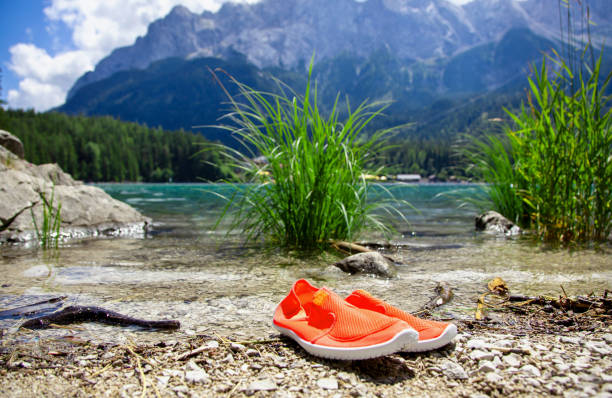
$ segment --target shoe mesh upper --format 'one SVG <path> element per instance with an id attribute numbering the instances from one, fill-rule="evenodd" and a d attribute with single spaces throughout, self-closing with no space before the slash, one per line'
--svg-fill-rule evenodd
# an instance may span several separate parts
<path id="1" fill-rule="evenodd" d="M 376 312 L 357 308 L 348 304 L 338 296 L 330 292 L 326 299 L 322 303 L 319 307 L 322 312 L 327 313 L 333 313 L 336 319 L 328 335 L 340 340 L 350 340 L 362 337 L 383 329 L 396 322 L 396 320 Z M 313 313 L 316 306 L 316 303 L 313 307 Z"/>
<path id="2" fill-rule="evenodd" d="M 358 307 L 380 312 L 392 317 L 400 319 L 406 322 L 418 332 L 420 340 L 433 338 L 437 337 L 443 333 L 445 329 L 449 324 L 448 323 L 440 322 L 418 318 L 399 309 L 379 299 L 372 296 L 367 292 L 363 290 L 357 290 L 347 297 L 346 301 Z"/>

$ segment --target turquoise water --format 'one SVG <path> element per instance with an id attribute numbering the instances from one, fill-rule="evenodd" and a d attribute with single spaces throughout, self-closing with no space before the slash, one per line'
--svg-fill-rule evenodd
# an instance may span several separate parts
<path id="1" fill-rule="evenodd" d="M 399 232 L 384 252 L 398 260 L 398 277 L 390 280 L 366 275 L 347 275 L 332 265 L 345 255 L 333 250 L 320 254 L 297 253 L 256 243 L 245 245 L 239 233 L 227 236 L 223 228 L 212 229 L 225 203 L 218 196 L 231 194 L 231 186 L 202 184 L 101 184 L 102 188 L 114 197 L 130 204 L 153 220 L 154 231 L 146 237 L 91 239 L 65 242 L 59 250 L 46 252 L 33 247 L 3 247 L 0 253 L 0 310 L 37 302 L 50 297 L 67 296 L 66 304 L 95 305 L 143 319 L 178 319 L 182 325 L 181 331 L 172 333 L 172 339 L 198 334 L 234 335 L 234 340 L 265 338 L 276 332 L 269 326 L 274 309 L 297 279 L 305 278 L 318 285 L 326 285 L 344 297 L 356 289 L 364 289 L 408 311 L 414 311 L 429 300 L 437 282 L 447 282 L 453 288 L 454 300 L 440 309 L 436 316 L 455 318 L 473 318 L 477 297 L 485 291 L 487 282 L 496 277 L 503 277 L 512 293 L 532 295 L 540 294 L 558 296 L 562 287 L 568 295 L 600 293 L 612 287 L 612 250 L 608 243 L 598 250 L 549 249 L 526 240 L 497 237 L 474 231 L 474 217 L 479 210 L 459 204 L 482 196 L 483 188 L 478 185 L 384 185 L 399 198 L 411 203 L 400 208 L 409 224 L 398 218 L 390 221 Z M 87 323 L 74 330 L 54 329 L 35 333 L 15 331 L 20 319 L 0 319 L 0 329 L 9 331 L 5 339 L 77 338 L 116 343 L 168 339 L 166 334 Z M 364 236 L 368 241 L 381 240 L 376 236 Z"/>
<path id="2" fill-rule="evenodd" d="M 98 185 L 113 197 L 129 204 L 156 221 L 162 230 L 170 228 L 175 231 L 185 227 L 194 234 L 205 233 L 213 227 L 225 203 L 221 196 L 229 197 L 234 189 L 228 184 L 100 184 Z M 461 206 L 465 199 L 483 196 L 483 186 L 473 184 L 385 184 L 384 188 L 388 189 L 398 199 L 410 203 L 399 207 L 409 224 L 396 219 L 389 220 L 402 236 L 411 236 L 472 235 L 474 220 L 478 210 L 472 206 Z M 371 200 L 377 200 L 382 194 L 382 190 L 373 187 Z"/>

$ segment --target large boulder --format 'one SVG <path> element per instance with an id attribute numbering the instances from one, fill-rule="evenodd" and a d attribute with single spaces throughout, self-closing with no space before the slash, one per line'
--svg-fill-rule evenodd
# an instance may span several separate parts
<path id="1" fill-rule="evenodd" d="M 6 131 L 0 129 L 0 145 L 7 149 L 21 159 L 24 159 L 25 153 L 23 145 L 19 138 L 18 138 Z"/>
<path id="2" fill-rule="evenodd" d="M 23 160 L 0 145 L 0 243 L 27 241 L 36 238 L 34 218 L 38 226 L 42 225 L 44 196 L 49 202 L 53 195 L 53 209 L 61 204 L 60 221 L 61 238 L 68 238 L 144 234 L 150 220 L 128 205 L 112 198 L 100 188 L 83 184 L 62 171 L 55 163 L 37 166 Z"/>
<path id="3" fill-rule="evenodd" d="M 521 228 L 516 225 L 498 212 L 492 211 L 488 211 L 475 218 L 475 228 L 478 230 L 497 235 L 513 236 L 522 234 Z"/>
<path id="4" fill-rule="evenodd" d="M 352 274 L 361 273 L 371 274 L 387 278 L 392 278 L 397 275 L 397 271 L 394 265 L 378 252 L 373 251 L 356 254 L 348 257 L 334 264 L 337 267 L 344 271 Z"/>

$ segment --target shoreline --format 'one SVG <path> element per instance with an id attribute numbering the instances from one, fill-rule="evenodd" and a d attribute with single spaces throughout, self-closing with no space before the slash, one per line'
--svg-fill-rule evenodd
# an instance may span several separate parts
<path id="1" fill-rule="evenodd" d="M 359 361 L 342 361 L 321 359 L 307 354 L 294 342 L 277 334 L 262 337 L 259 341 L 239 341 L 237 336 L 221 336 L 213 332 L 177 341 L 170 337 L 154 344 L 142 345 L 103 344 L 69 339 L 70 333 L 65 339 L 7 346 L 3 344 L 0 355 L 0 396 L 25 397 L 38 395 L 53 396 L 211 396 L 338 397 L 380 396 L 385 397 L 449 396 L 470 397 L 534 396 L 605 397 L 612 393 L 612 331 L 610 323 L 593 321 L 577 330 L 549 323 L 543 328 L 529 333 L 525 330 L 534 319 L 514 317 L 519 323 L 509 328 L 490 322 L 458 322 L 460 333 L 451 344 L 438 350 L 422 353 L 399 353 L 375 359 Z"/>

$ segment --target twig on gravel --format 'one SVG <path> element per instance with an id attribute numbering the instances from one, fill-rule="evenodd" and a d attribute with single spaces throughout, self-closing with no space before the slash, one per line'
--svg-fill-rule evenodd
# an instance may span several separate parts
<path id="1" fill-rule="evenodd" d="M 205 344 L 197 348 L 182 354 L 177 357 L 176 358 L 177 361 L 183 361 L 207 350 L 211 349 L 210 347 Z"/>
<path id="2" fill-rule="evenodd" d="M 97 371 L 91 375 L 90 374 L 90 378 L 94 378 L 103 373 L 107 370 L 112 366 L 112 363 L 109 363 L 101 369 Z"/>
<path id="3" fill-rule="evenodd" d="M 429 311 L 447 303 L 452 299 L 453 295 L 452 289 L 448 283 L 444 282 L 439 282 L 434 290 L 436 295 L 433 297 L 414 314 L 417 314 Z"/>
<path id="4" fill-rule="evenodd" d="M 140 360 L 140 356 L 133 351 L 131 347 L 127 346 L 126 347 L 126 348 L 134 357 L 136 361 L 138 370 L 140 375 L 140 380 L 142 388 L 142 392 L 141 396 L 144 398 L 146 395 L 146 388 L 147 386 L 146 377 L 143 371 Z"/>
<path id="5" fill-rule="evenodd" d="M 273 343 L 277 342 L 281 342 L 282 340 L 278 338 L 274 339 L 255 340 L 247 341 L 243 341 L 233 342 L 235 343 L 245 345 L 256 345 Z"/>

